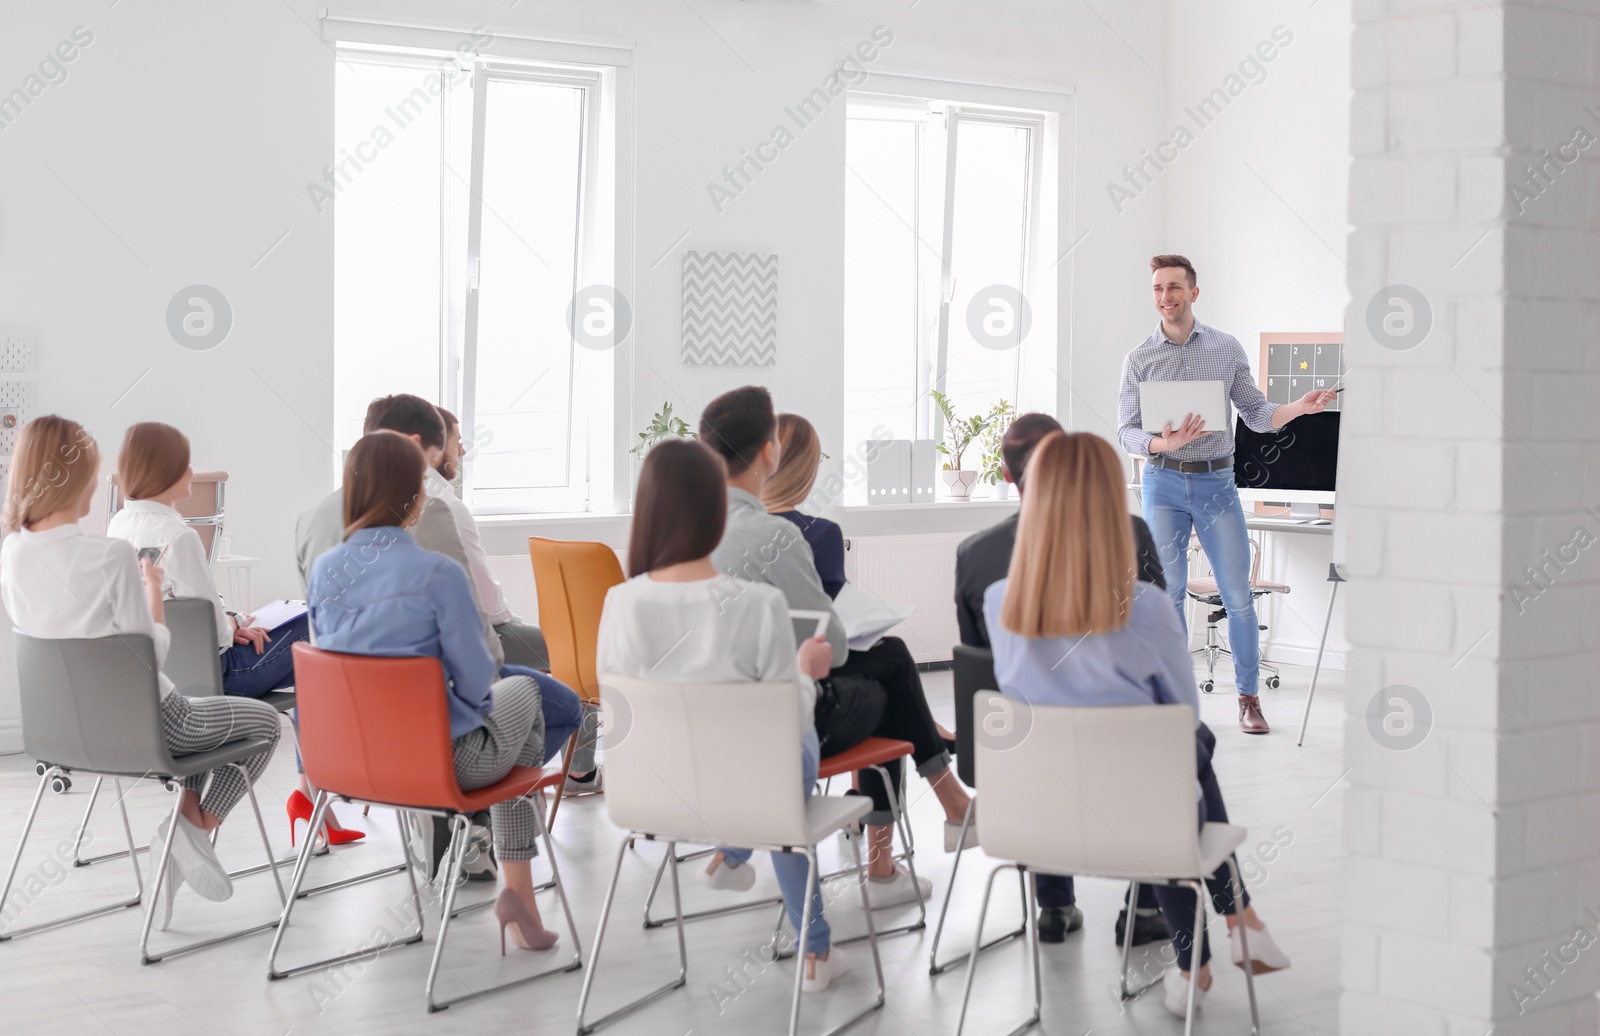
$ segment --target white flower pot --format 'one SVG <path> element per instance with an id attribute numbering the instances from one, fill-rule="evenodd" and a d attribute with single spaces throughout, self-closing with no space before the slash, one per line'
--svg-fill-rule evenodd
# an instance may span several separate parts
<path id="1" fill-rule="evenodd" d="M 951 499 L 963 502 L 970 501 L 971 492 L 978 478 L 978 472 L 973 470 L 954 470 L 946 469 L 941 472 L 942 480 L 948 488 Z"/>
<path id="2" fill-rule="evenodd" d="M 1011 496 L 1012 484 L 1003 480 L 996 484 L 996 499 L 1003 501 L 1009 500 Z"/>

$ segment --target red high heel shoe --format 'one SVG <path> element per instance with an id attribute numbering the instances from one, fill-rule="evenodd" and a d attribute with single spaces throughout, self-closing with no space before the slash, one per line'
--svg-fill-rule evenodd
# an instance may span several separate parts
<path id="1" fill-rule="evenodd" d="M 314 808 L 311 800 L 296 788 L 286 802 L 286 810 L 289 820 L 291 832 L 291 845 L 295 845 L 296 833 L 296 823 L 302 821 L 309 824 Z M 330 809 L 325 812 L 324 829 L 330 844 L 339 845 L 363 839 L 365 832 L 341 827 Z"/>

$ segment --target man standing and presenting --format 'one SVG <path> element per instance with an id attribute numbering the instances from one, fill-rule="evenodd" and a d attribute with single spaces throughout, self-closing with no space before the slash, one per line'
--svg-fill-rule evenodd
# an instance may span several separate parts
<path id="1" fill-rule="evenodd" d="M 1321 412 L 1334 398 L 1333 392 L 1311 391 L 1290 405 L 1269 403 L 1257 386 L 1245 351 L 1234 337 L 1197 321 L 1191 309 L 1199 294 L 1195 269 L 1184 256 L 1168 254 L 1151 258 L 1152 288 L 1161 324 L 1124 361 L 1118 411 L 1119 439 L 1130 454 L 1148 459 L 1143 478 L 1143 509 L 1160 553 L 1168 592 L 1183 622 L 1187 579 L 1187 550 L 1192 528 L 1210 562 L 1228 618 L 1228 637 L 1234 663 L 1241 730 L 1253 734 L 1269 733 L 1257 693 L 1259 677 L 1259 628 L 1249 584 L 1251 557 L 1245 518 L 1236 488 L 1233 467 L 1233 407 L 1249 428 L 1260 433 L 1280 427 L 1304 414 Z M 1192 414 L 1175 430 L 1169 423 L 1158 436 L 1143 430 L 1139 386 L 1144 381 L 1221 380 L 1227 388 L 1224 428 L 1208 429 Z"/>

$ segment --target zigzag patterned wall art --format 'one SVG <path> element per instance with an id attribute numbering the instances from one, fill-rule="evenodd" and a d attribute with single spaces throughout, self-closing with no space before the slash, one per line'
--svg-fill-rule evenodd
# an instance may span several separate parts
<path id="1" fill-rule="evenodd" d="M 776 314 L 778 261 L 776 255 L 686 251 L 684 262 L 682 362 L 686 365 L 769 366 L 776 365 Z"/>

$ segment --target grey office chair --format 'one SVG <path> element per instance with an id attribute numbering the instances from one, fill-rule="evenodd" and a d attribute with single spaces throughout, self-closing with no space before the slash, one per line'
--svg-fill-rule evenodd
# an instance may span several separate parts
<path id="1" fill-rule="evenodd" d="M 221 658 L 217 642 L 216 614 L 212 601 L 202 598 L 180 598 L 163 602 L 165 624 L 170 631 L 171 641 L 163 669 L 180 692 L 192 697 L 206 697 L 224 694 Z M 405 871 L 404 864 L 387 866 L 330 883 L 302 888 L 300 898 Z M 269 692 L 256 699 L 270 705 L 285 717 L 298 701 L 294 689 Z M 240 877 L 265 870 L 263 864 L 230 873 L 230 877 Z M 299 854 L 292 853 L 276 861 L 278 866 L 294 867 Z M 298 751 L 298 729 L 291 720 L 290 729 Z M 101 857 L 90 858 L 86 863 L 122 855 L 121 851 Z M 314 853 L 318 856 L 328 855 L 329 849 L 325 844 Z"/>
<path id="2" fill-rule="evenodd" d="M 8 897 L 47 783 L 56 775 L 77 772 L 113 778 L 139 893 L 133 899 L 0 934 L 0 941 L 141 903 L 143 884 L 121 791 L 121 779 L 155 780 L 177 793 L 180 779 L 230 765 L 244 772 L 242 761 L 271 745 L 261 738 L 240 738 L 213 750 L 175 757 L 170 753 L 162 727 L 159 681 L 153 641 L 143 634 L 87 639 L 39 639 L 14 631 L 21 696 L 21 717 L 25 750 L 48 768 L 41 780 L 0 895 L 0 903 Z M 140 940 L 141 963 L 147 964 L 272 928 L 277 919 L 231 933 L 194 942 L 151 956 L 149 937 L 160 887 L 170 872 L 171 842 L 169 838 L 158 864 Z M 247 777 L 246 787 L 269 864 L 274 861 L 254 791 Z M 275 866 L 270 866 L 282 902 L 286 896 Z M 171 822 L 176 825 L 181 794 L 175 794 Z"/>

